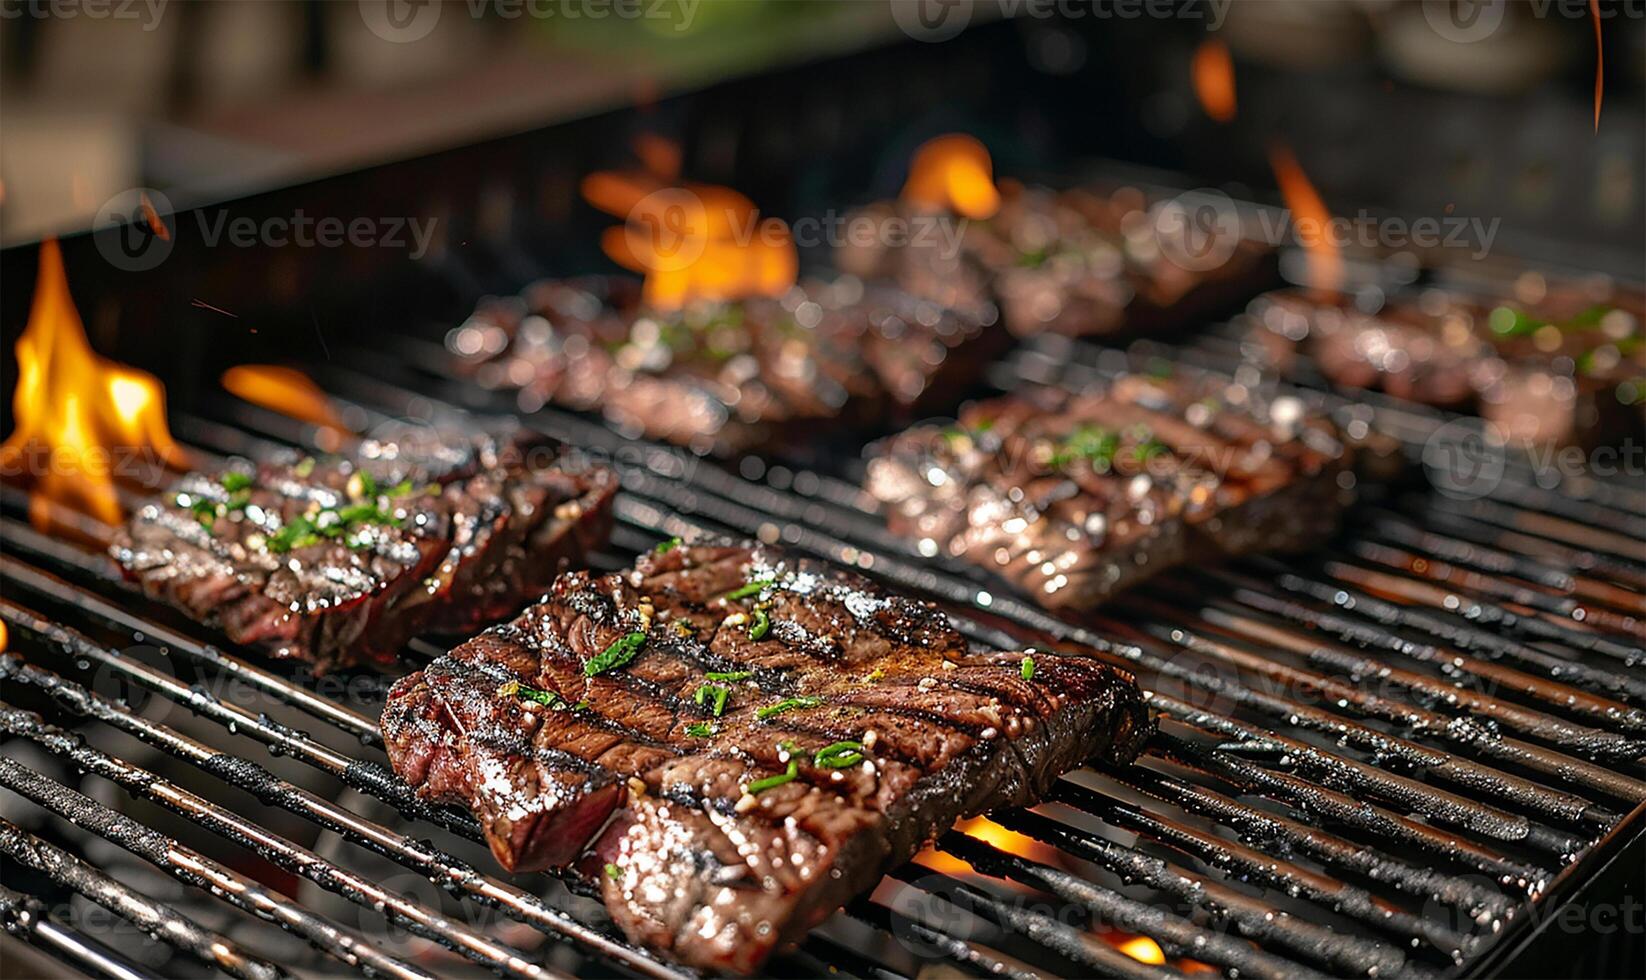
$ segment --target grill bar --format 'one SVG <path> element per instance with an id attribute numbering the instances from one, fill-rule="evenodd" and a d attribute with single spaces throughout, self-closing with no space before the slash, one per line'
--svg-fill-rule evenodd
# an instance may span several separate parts
<path id="1" fill-rule="evenodd" d="M 10 821 L 0 817 L 0 851 L 127 920 L 155 937 L 241 980 L 276 980 L 287 975 L 280 967 L 249 954 L 232 941 L 159 902 L 145 896 L 111 878 L 66 851 L 27 832 Z"/>
<path id="2" fill-rule="evenodd" d="M 161 724 L 151 722 L 72 681 L 30 665 L 12 662 L 5 666 L 10 677 L 47 691 L 73 712 L 94 717 L 190 762 L 265 801 L 302 815 L 355 842 L 472 897 L 548 934 L 571 940 L 643 974 L 658 977 L 681 976 L 642 953 L 597 932 L 519 888 L 482 874 L 457 858 L 352 813 L 280 779 L 254 763 L 210 748 Z M 83 658 L 191 709 L 226 728 L 253 738 L 342 779 L 347 784 L 418 818 L 447 823 L 472 840 L 483 839 L 470 818 L 457 819 L 412 797 L 391 773 L 374 763 L 342 757 L 305 734 L 272 724 L 242 707 L 209 697 L 139 662 L 112 651 L 1 599 L 0 617 L 57 645 L 74 658 Z M 64 743 L 43 744 L 54 751 Z"/>
<path id="3" fill-rule="evenodd" d="M 76 931 L 53 922 L 42 902 L 0 885 L 0 927 L 13 935 L 36 940 L 83 969 L 117 980 L 154 980 L 154 975 Z"/>
<path id="4" fill-rule="evenodd" d="M 207 890 L 240 909 L 274 922 L 344 965 L 390 977 L 432 980 L 432 975 L 403 960 L 383 953 L 358 933 L 322 919 L 289 900 L 193 850 L 13 760 L 0 758 L 0 785 L 38 804 L 64 814 L 72 821 L 144 859 L 188 885 Z M 151 774 L 82 745 L 64 754 L 75 763 L 129 790 L 185 815 L 201 814 L 206 825 L 220 824 L 222 810 Z M 10 734 L 33 734 L 38 742 L 54 749 L 76 739 L 33 716 L 10 709 L 0 709 L 0 723 Z M 333 885 L 360 901 L 384 901 L 384 895 L 352 891 L 364 884 L 344 879 Z M 276 839 L 254 843 L 260 853 L 271 854 L 280 843 Z M 311 880 L 324 883 L 325 875 L 341 873 L 329 867 L 323 872 L 310 872 Z M 315 864 L 325 863 L 312 853 L 307 856 Z M 244 835 L 243 843 L 253 844 L 252 835 Z"/>

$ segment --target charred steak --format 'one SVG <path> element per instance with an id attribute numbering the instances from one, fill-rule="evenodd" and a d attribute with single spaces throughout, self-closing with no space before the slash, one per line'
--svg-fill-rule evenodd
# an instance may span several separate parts
<path id="1" fill-rule="evenodd" d="M 407 640 L 419 632 L 466 633 L 512 613 L 608 536 L 615 474 L 569 457 L 549 442 L 481 436 L 364 441 L 350 458 L 296 457 L 215 474 L 191 473 L 168 493 L 141 508 L 117 537 L 111 552 L 124 571 L 148 593 L 223 631 L 232 641 L 310 663 L 316 673 L 362 663 L 381 668 L 392 663 Z"/>
<path id="2" fill-rule="evenodd" d="M 1144 578 L 1183 562 L 1258 551 L 1295 549 L 1333 530 L 1347 499 L 1343 476 L 1353 456 L 1329 421 L 1309 414 L 1293 396 L 1265 401 L 1252 389 L 1215 380 L 1126 375 L 1105 390 L 1075 396 L 1059 390 L 1036 390 L 973 405 L 951 426 L 921 425 L 871 447 L 866 490 L 883 505 L 893 532 L 1002 574 L 1043 605 L 1054 608 L 1089 608 Z"/>
<path id="3" fill-rule="evenodd" d="M 1093 659 L 1041 653 L 974 653 L 935 606 L 882 592 L 868 582 L 757 546 L 664 546 L 622 573 L 563 575 L 543 602 L 396 683 L 382 717 L 385 741 L 395 770 L 426 799 L 464 804 L 479 816 L 499 863 L 515 871 L 574 865 L 593 875 L 614 918 L 633 939 L 695 967 L 748 973 L 962 816 L 1036 800 L 1058 775 L 1092 757 L 1129 762 L 1152 727 L 1132 678 Z"/>
<path id="4" fill-rule="evenodd" d="M 785 297 L 696 304 L 677 311 L 648 310 L 632 280 L 593 278 L 539 282 L 514 299 L 488 301 L 447 337 L 447 346 L 482 386 L 517 390 L 522 407 L 532 411 L 549 402 L 579 411 L 599 410 L 621 430 L 683 445 L 700 452 L 737 453 L 809 431 L 820 421 L 838 421 L 846 428 L 891 417 L 917 418 L 974 378 L 1005 339 L 991 306 L 964 315 L 894 289 L 867 289 L 852 279 L 791 290 Z"/>
<path id="5" fill-rule="evenodd" d="M 1578 284 L 1540 285 L 1535 303 L 1503 295 L 1490 299 L 1442 289 L 1390 300 L 1375 312 L 1360 311 L 1348 297 L 1290 289 L 1261 296 L 1248 308 L 1249 333 L 1280 369 L 1296 371 L 1305 356 L 1333 384 L 1377 390 L 1421 403 L 1476 413 L 1496 424 L 1510 443 L 1533 446 L 1603 444 L 1639 433 L 1646 401 L 1646 295 L 1624 287 Z"/>

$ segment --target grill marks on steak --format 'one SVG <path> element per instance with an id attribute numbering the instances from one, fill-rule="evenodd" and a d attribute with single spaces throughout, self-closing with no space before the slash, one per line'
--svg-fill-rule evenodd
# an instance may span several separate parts
<path id="1" fill-rule="evenodd" d="M 732 453 L 770 443 L 823 419 L 858 425 L 892 414 L 925 411 L 976 376 L 1003 339 L 992 306 L 961 314 L 894 289 L 865 289 L 853 280 L 794 289 L 782 299 L 754 298 L 731 303 L 697 304 L 677 313 L 646 310 L 631 282 L 590 278 L 537 283 L 516 300 L 490 300 L 448 337 L 448 346 L 484 386 L 519 389 L 523 404 L 534 408 L 550 402 L 578 410 L 600 410 L 621 429 L 705 451 Z"/>
<path id="2" fill-rule="evenodd" d="M 1103 392 L 1077 395 L 1042 389 L 974 405 L 952 427 L 918 426 L 873 447 L 865 489 L 885 506 L 890 526 L 897 533 L 996 571 L 1051 608 L 1089 608 L 1124 588 L 1176 564 L 1262 550 L 1293 550 L 1333 530 L 1347 500 L 1338 479 L 1351 465 L 1353 454 L 1327 420 L 1308 414 L 1295 397 L 1266 401 L 1247 387 L 1214 381 L 1128 375 Z"/>
<path id="3" fill-rule="evenodd" d="M 522 601 L 546 588 L 554 576 L 603 542 L 610 528 L 610 502 L 618 484 L 613 473 L 563 456 L 548 442 L 447 436 L 413 436 L 402 442 L 363 441 L 352 458 L 287 458 L 247 470 L 185 476 L 173 490 L 141 508 L 117 537 L 111 552 L 126 574 L 149 594 L 222 631 L 234 642 L 311 663 L 316 672 L 359 664 L 388 666 L 408 639 L 420 632 L 467 633 L 516 610 Z"/>
<path id="4" fill-rule="evenodd" d="M 562 575 L 544 601 L 508 624 L 490 630 L 394 686 L 382 725 L 394 769 L 426 799 L 464 804 L 480 817 L 495 856 L 512 871 L 576 863 L 595 874 L 609 910 L 630 936 L 695 967 L 748 972 L 962 816 L 1036 799 L 1059 774 L 1094 756 L 1129 761 L 1150 728 L 1140 695 L 1127 675 L 1090 659 L 1034 653 L 1033 679 L 1025 679 L 1022 653 L 974 653 L 933 605 L 884 593 L 863 580 L 754 546 L 686 546 L 641 558 L 629 573 Z M 641 652 L 621 667 L 589 677 L 583 665 L 635 630 L 647 636 Z M 844 740 L 864 745 L 865 762 L 833 770 L 815 764 L 818 751 Z M 704 684 L 724 686 L 729 694 L 718 717 L 713 696 L 695 697 Z M 795 779 L 752 794 L 751 783 L 790 772 Z M 756 608 L 771 624 L 762 639 L 751 637 Z M 769 582 L 756 596 L 726 598 L 748 584 Z M 800 699 L 790 710 L 761 715 L 787 699 Z"/>

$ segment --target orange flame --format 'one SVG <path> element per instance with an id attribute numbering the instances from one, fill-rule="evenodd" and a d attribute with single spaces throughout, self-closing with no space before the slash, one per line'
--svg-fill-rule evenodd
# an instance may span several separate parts
<path id="1" fill-rule="evenodd" d="M 1324 202 L 1288 147 L 1277 143 L 1270 149 L 1270 161 L 1291 216 L 1291 228 L 1308 255 L 1308 280 L 1313 291 L 1322 295 L 1334 294 L 1343 283 L 1345 261 L 1327 233 L 1331 215 Z"/>
<path id="2" fill-rule="evenodd" d="M 338 415 L 329 397 L 308 377 L 295 369 L 271 365 L 239 365 L 226 370 L 219 380 L 225 389 L 246 401 L 331 431 L 331 435 L 323 438 L 322 442 L 335 441 L 348 430 Z"/>
<path id="3" fill-rule="evenodd" d="M 1063 863 L 1060 853 L 1055 848 L 1009 829 L 985 817 L 975 817 L 956 823 L 955 830 L 1022 858 L 1044 864 L 1061 867 Z M 933 870 L 950 874 L 971 874 L 975 871 L 968 862 L 933 847 L 928 847 L 915 856 L 913 860 Z"/>
<path id="4" fill-rule="evenodd" d="M 991 159 L 985 146 L 973 137 L 962 134 L 950 134 L 932 139 L 918 148 L 911 161 L 910 175 L 901 193 L 903 202 L 918 208 L 952 211 L 967 218 L 982 220 L 991 217 L 1000 207 L 1000 196 L 993 180 Z"/>
<path id="5" fill-rule="evenodd" d="M 625 225 L 609 229 L 602 237 L 602 249 L 617 263 L 644 275 L 643 297 L 650 307 L 671 311 L 694 301 L 729 301 L 754 296 L 779 296 L 793 286 L 798 276 L 798 254 L 786 223 L 774 218 L 761 219 L 751 200 L 729 188 L 694 184 L 668 186 L 649 174 L 600 172 L 585 177 L 580 190 L 592 206 L 625 220 Z"/>
<path id="6" fill-rule="evenodd" d="M 1122 940 L 1117 939 L 1121 934 L 1111 934 L 1104 937 L 1105 941 L 1111 943 L 1117 950 L 1142 963 L 1154 965 L 1166 965 L 1167 959 L 1164 952 L 1157 942 L 1147 936 L 1139 935 Z"/>
<path id="7" fill-rule="evenodd" d="M 31 521 L 42 530 L 51 529 L 54 505 L 63 504 L 110 524 L 119 523 L 122 514 L 112 477 L 116 472 L 153 474 L 156 466 L 186 467 L 186 457 L 167 429 L 163 386 L 151 375 L 100 357 L 92 349 L 71 296 L 58 243 L 50 239 L 42 244 L 38 278 L 29 320 L 15 348 L 19 373 L 14 399 L 15 430 L 0 448 L 0 468 L 7 476 L 22 475 L 34 484 L 30 504 Z"/>
<path id="8" fill-rule="evenodd" d="M 1209 117 L 1220 123 L 1229 123 L 1235 118 L 1237 105 L 1233 63 L 1228 47 L 1222 40 L 1208 37 L 1198 46 L 1191 60 L 1191 76 L 1194 89 L 1200 104 Z"/>

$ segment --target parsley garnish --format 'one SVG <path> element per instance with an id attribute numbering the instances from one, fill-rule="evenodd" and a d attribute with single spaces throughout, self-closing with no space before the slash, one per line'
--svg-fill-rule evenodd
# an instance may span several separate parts
<path id="1" fill-rule="evenodd" d="M 603 652 L 584 663 L 585 676 L 592 677 L 624 665 L 630 661 L 640 651 L 646 640 L 646 633 L 635 631 L 627 634 L 611 644 Z"/>
<path id="2" fill-rule="evenodd" d="M 807 696 L 800 696 L 785 699 L 757 710 L 756 715 L 758 719 L 764 721 L 791 710 L 815 707 L 822 702 L 819 698 Z"/>
<path id="3" fill-rule="evenodd" d="M 293 467 L 293 471 L 299 478 L 306 478 L 312 474 L 316 464 L 316 460 L 312 457 L 305 457 Z"/>
<path id="4" fill-rule="evenodd" d="M 250 488 L 253 482 L 252 477 L 248 474 L 233 469 L 222 474 L 219 482 L 225 490 L 232 494 Z"/>
<path id="5" fill-rule="evenodd" d="M 813 761 L 815 767 L 827 769 L 842 769 L 857 765 L 865 759 L 863 753 L 865 746 L 860 742 L 847 740 L 834 743 L 816 752 Z"/>
<path id="6" fill-rule="evenodd" d="M 747 679 L 751 676 L 752 672 L 747 670 L 740 670 L 736 671 L 708 672 L 704 676 L 710 680 L 721 681 L 739 681 Z"/>
<path id="7" fill-rule="evenodd" d="M 294 549 L 314 544 L 321 540 L 314 524 L 305 516 L 297 516 L 267 537 L 266 545 L 268 550 L 275 553 L 286 553 Z"/>
<path id="8" fill-rule="evenodd" d="M 712 724 L 705 722 L 698 722 L 686 726 L 685 733 L 689 736 L 697 738 L 706 738 L 715 734 L 715 729 Z"/>
<path id="9" fill-rule="evenodd" d="M 548 707 L 552 707 L 563 699 L 556 692 L 532 688 L 522 684 L 517 684 L 514 693 L 520 699 L 533 701 Z"/>
<path id="10" fill-rule="evenodd" d="M 750 639 L 756 641 L 762 640 L 770 632 L 771 622 L 768 614 L 763 608 L 754 610 L 754 621 L 748 633 Z"/>
<path id="11" fill-rule="evenodd" d="M 1035 672 L 1035 662 L 1033 658 L 1029 656 L 1024 656 L 1020 665 L 1020 675 L 1024 681 L 1032 680 Z"/>
<path id="12" fill-rule="evenodd" d="M 731 689 L 719 684 L 702 683 L 693 694 L 693 701 L 700 706 L 708 706 L 712 702 L 711 712 L 715 717 L 719 717 L 723 714 Z"/>
<path id="13" fill-rule="evenodd" d="M 1547 325 L 1546 321 L 1535 318 L 1522 311 L 1506 306 L 1501 306 L 1492 310 L 1488 317 L 1488 323 L 1493 333 L 1501 337 L 1518 337 L 1528 335 Z"/>
<path id="14" fill-rule="evenodd" d="M 775 579 L 768 578 L 751 582 L 726 594 L 723 598 L 729 601 L 739 600 L 757 595 L 766 588 L 774 584 Z"/>
<path id="15" fill-rule="evenodd" d="M 1132 453 L 1135 462 L 1146 463 L 1156 457 L 1169 452 L 1169 448 L 1165 443 L 1151 435 L 1134 446 Z"/>
<path id="16" fill-rule="evenodd" d="M 606 863 L 604 866 L 604 872 L 607 877 L 615 881 L 620 881 L 624 876 L 624 872 L 622 868 L 612 863 Z"/>
<path id="17" fill-rule="evenodd" d="M 683 542 L 679 536 L 675 536 L 658 544 L 653 551 L 653 555 L 662 555 L 667 553 L 680 546 Z"/>
<path id="18" fill-rule="evenodd" d="M 767 790 L 789 783 L 798 777 L 798 763 L 791 759 L 788 764 L 786 772 L 759 779 L 748 784 L 746 791 L 752 795 L 757 795 Z"/>
<path id="19" fill-rule="evenodd" d="M 1081 425 L 1076 428 L 1052 456 L 1050 462 L 1053 467 L 1062 468 L 1073 462 L 1088 461 L 1096 471 L 1105 471 L 1111 467 L 1119 444 L 1119 437 L 1113 431 L 1090 425 Z"/>

